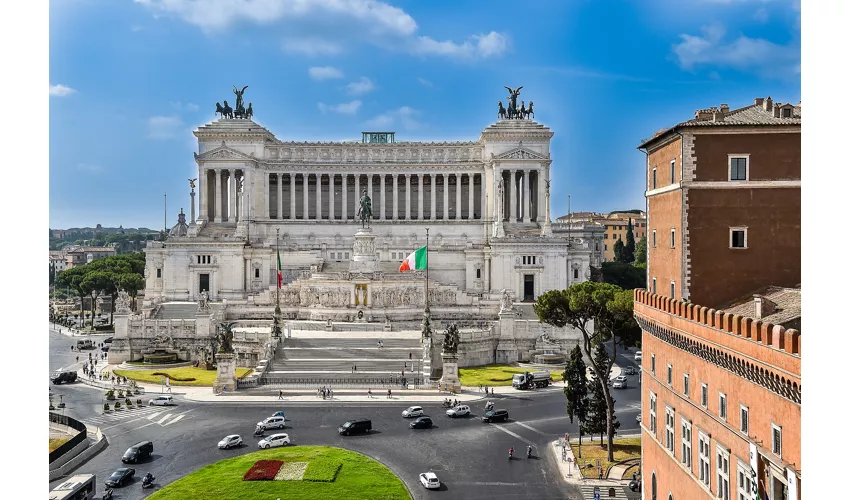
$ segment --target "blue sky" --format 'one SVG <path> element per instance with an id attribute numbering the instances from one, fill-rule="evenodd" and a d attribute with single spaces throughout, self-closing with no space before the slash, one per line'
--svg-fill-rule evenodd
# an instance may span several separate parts
<path id="1" fill-rule="evenodd" d="M 195 176 L 193 129 L 214 119 L 215 101 L 232 100 L 232 85 L 249 86 L 244 99 L 253 103 L 255 119 L 283 140 L 352 140 L 365 130 L 392 129 L 399 140 L 474 140 L 497 116 L 496 102 L 504 99 L 504 86 L 523 86 L 522 99 L 534 101 L 537 120 L 556 132 L 552 142 L 552 216 L 565 215 L 570 194 L 573 211 L 605 211 L 643 207 L 644 155 L 634 148 L 657 130 L 692 117 L 696 109 L 727 103 L 733 108 L 749 105 L 755 96 L 796 103 L 800 98 L 800 8 L 798 0 L 635 0 L 489 1 L 261 0 L 53 0 L 50 5 L 50 226 L 60 228 L 94 225 L 161 228 L 163 221 L 163 193 L 168 193 L 168 225 L 174 225 L 179 208 L 189 209 L 187 178 Z"/>

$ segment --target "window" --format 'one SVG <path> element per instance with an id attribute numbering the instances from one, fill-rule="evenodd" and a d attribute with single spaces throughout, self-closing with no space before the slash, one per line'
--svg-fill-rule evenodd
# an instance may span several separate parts
<path id="1" fill-rule="evenodd" d="M 745 181 L 749 180 L 748 163 L 749 155 L 729 155 L 729 181 Z"/>
<path id="2" fill-rule="evenodd" d="M 692 469 L 692 459 L 691 436 L 692 428 L 691 423 L 682 416 L 681 421 L 682 434 L 681 435 L 681 449 L 682 451 L 681 462 L 686 465 L 689 471 Z"/>
<path id="3" fill-rule="evenodd" d="M 657 419 L 657 413 L 656 415 L 657 407 L 657 396 L 650 391 L 649 425 L 649 429 L 654 435 L 656 431 Z"/>
<path id="4" fill-rule="evenodd" d="M 479 268 L 477 269 L 476 270 L 476 279 L 481 279 L 481 269 Z"/>
<path id="5" fill-rule="evenodd" d="M 608 233 L 605 233 L 604 235 L 604 239 L 608 239 L 608 235 L 609 237 Z"/>
<path id="6" fill-rule="evenodd" d="M 671 184 L 675 184 L 676 180 L 676 161 L 675 159 L 670 161 L 670 174 L 671 172 L 670 180 Z"/>
<path id="7" fill-rule="evenodd" d="M 608 247 L 606 243 L 604 246 L 605 251 L 609 250 L 608 249 Z"/>
<path id="8" fill-rule="evenodd" d="M 754 479 L 755 475 L 750 467 L 739 460 L 738 463 L 738 479 L 737 483 L 738 495 L 737 500 L 756 500 L 756 489 Z"/>
<path id="9" fill-rule="evenodd" d="M 655 365 L 656 367 L 655 360 L 655 355 L 653 354 L 651 354 L 651 370 L 652 374 L 655 374 Z"/>
<path id="10" fill-rule="evenodd" d="M 656 231 L 654 228 L 652 231 L 652 247 L 655 248 L 656 246 Z"/>
<path id="11" fill-rule="evenodd" d="M 689 374 L 685 373 L 683 376 L 683 393 L 685 396 L 689 396 Z"/>
<path id="12" fill-rule="evenodd" d="M 674 426 L 675 412 L 671 407 L 666 407 L 665 414 L 665 429 L 666 447 L 671 453 L 675 454 L 675 443 Z"/>
<path id="13" fill-rule="evenodd" d="M 657 284 L 656 279 L 657 278 L 653 277 L 652 282 L 652 292 L 653 294 L 657 294 Z"/>
<path id="14" fill-rule="evenodd" d="M 578 279 L 579 277 L 579 273 L 578 269 L 574 269 L 573 272 L 573 277 L 574 279 Z"/>
<path id="15" fill-rule="evenodd" d="M 782 117 L 785 118 L 791 118 L 792 116 L 792 109 L 790 108 L 786 108 L 782 109 Z"/>
<path id="16" fill-rule="evenodd" d="M 728 450 L 726 450 L 717 445 L 716 450 L 717 461 L 716 465 L 717 477 L 717 497 L 722 500 L 729 500 L 730 493 L 729 476 L 729 460 L 730 456 Z"/>
<path id="17" fill-rule="evenodd" d="M 720 418 L 726 420 L 727 417 L 726 404 L 727 399 L 725 394 L 719 392 L 719 406 L 718 411 Z"/>
<path id="18" fill-rule="evenodd" d="M 698 449 L 699 461 L 698 465 L 699 469 L 699 478 L 706 486 L 710 487 L 710 457 L 709 448 L 710 440 L 708 436 L 702 432 L 699 432 Z"/>
<path id="19" fill-rule="evenodd" d="M 254 277 L 255 279 L 259 279 L 260 277 L 260 270 L 261 269 L 258 268 L 254 269 Z"/>
<path id="20" fill-rule="evenodd" d="M 160 268 L 156 268 L 156 277 L 157 279 L 161 279 L 162 277 L 162 269 Z"/>
<path id="21" fill-rule="evenodd" d="M 345 255 L 345 259 L 348 259 L 349 257 L 349 252 L 346 252 Z"/>
<path id="22" fill-rule="evenodd" d="M 743 434 L 748 435 L 748 407 L 741 405 L 740 408 L 740 429 Z"/>
<path id="23" fill-rule="evenodd" d="M 772 424 L 772 452 L 781 458 L 782 444 L 782 431 L 781 427 L 777 426 L 776 424 Z"/>
<path id="24" fill-rule="evenodd" d="M 670 248 L 675 248 L 676 234 L 675 229 L 671 227 L 670 236 Z"/>
<path id="25" fill-rule="evenodd" d="M 667 364 L 667 383 L 668 385 L 672 385 L 672 375 L 673 369 L 671 364 Z"/>
<path id="26" fill-rule="evenodd" d="M 657 168 L 653 168 L 652 173 L 652 185 L 651 183 L 652 189 L 655 189 L 657 185 Z"/>
<path id="27" fill-rule="evenodd" d="M 702 383 L 701 386 L 701 405 L 705 408 L 707 408 L 708 396 L 708 387 L 706 383 Z"/>
<path id="28" fill-rule="evenodd" d="M 676 294 L 675 285 L 675 281 L 671 281 L 670 288 L 670 296 L 675 299 Z"/>
<path id="29" fill-rule="evenodd" d="M 730 227 L 730 248 L 747 248 L 747 228 L 743 227 Z"/>

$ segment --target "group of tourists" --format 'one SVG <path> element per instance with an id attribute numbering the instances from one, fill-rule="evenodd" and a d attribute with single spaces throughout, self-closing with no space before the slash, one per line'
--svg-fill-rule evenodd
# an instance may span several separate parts
<path id="1" fill-rule="evenodd" d="M 326 399 L 332 399 L 333 397 L 333 392 L 331 388 L 323 386 L 319 389 L 317 393 L 317 397 L 321 397 L 323 400 Z"/>

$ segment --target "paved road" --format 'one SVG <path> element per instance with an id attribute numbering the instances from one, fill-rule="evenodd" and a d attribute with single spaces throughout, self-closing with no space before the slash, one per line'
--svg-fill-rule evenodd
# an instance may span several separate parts
<path id="1" fill-rule="evenodd" d="M 139 478 L 149 471 L 157 477 L 157 485 L 165 485 L 205 465 L 226 457 L 256 451 L 256 439 L 250 437 L 256 422 L 280 409 L 285 409 L 288 420 L 287 430 L 295 444 L 331 445 L 359 451 L 384 463 L 403 479 L 416 499 L 442 494 L 444 498 L 490 499 L 531 498 L 581 498 L 560 480 L 549 453 L 541 453 L 544 446 L 565 432 L 576 434 L 578 429 L 564 417 L 563 396 L 559 390 L 540 391 L 498 399 L 497 408 L 506 408 L 512 417 L 508 423 L 485 424 L 475 417 L 482 413 L 483 403 L 474 404 L 472 418 L 450 419 L 439 405 L 423 405 L 435 422 L 435 428 L 428 430 L 411 430 L 400 414 L 406 404 L 368 403 L 286 403 L 282 406 L 266 403 L 196 403 L 178 400 L 178 405 L 170 408 L 146 408 L 114 415 L 101 416 L 101 392 L 77 384 L 62 386 L 68 414 L 102 428 L 109 438 L 110 445 L 75 472 L 97 474 L 100 491 L 106 477 L 121 464 L 120 457 L 127 447 L 143 439 L 154 442 L 154 454 L 151 460 L 135 466 Z M 617 392 L 618 417 L 622 423 L 621 433 L 637 432 L 636 418 L 640 394 L 636 387 Z M 357 417 L 371 418 L 375 432 L 367 436 L 341 437 L 335 430 L 343 421 Z M 417 482 L 418 472 L 434 470 L 446 486 L 441 492 L 426 492 Z M 249 445 L 228 451 L 218 450 L 215 445 L 222 436 L 233 433 L 239 433 Z M 132 485 L 116 490 L 115 499 L 143 499 L 151 490 L 142 491 L 139 479 Z M 51 356 L 65 356 L 62 343 L 68 351 L 72 339 L 51 333 Z M 540 458 L 525 459 L 525 444 L 531 444 Z M 506 455 L 512 445 L 518 458 L 509 462 Z M 67 363 L 57 358 L 57 364 Z"/>

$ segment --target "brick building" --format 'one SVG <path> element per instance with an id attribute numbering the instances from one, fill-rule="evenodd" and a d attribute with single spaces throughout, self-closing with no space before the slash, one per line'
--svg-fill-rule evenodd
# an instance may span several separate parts
<path id="1" fill-rule="evenodd" d="M 639 146 L 647 153 L 648 290 L 635 290 L 635 316 L 642 329 L 642 463 L 644 499 L 659 500 L 713 498 L 796 500 L 800 498 L 801 443 L 800 290 L 800 106 L 774 104 L 769 97 L 734 111 L 726 105 L 696 112 L 696 117 L 659 133 Z"/>
<path id="2" fill-rule="evenodd" d="M 604 245 L 603 252 L 603 261 L 614 261 L 614 246 L 617 240 L 622 240 L 625 245 L 628 228 L 628 222 L 631 218 L 633 229 L 633 235 L 636 243 L 647 235 L 646 212 L 637 213 L 617 212 L 606 213 L 583 212 L 575 212 L 569 215 L 557 218 L 558 222 L 590 222 L 602 225 L 605 229 L 603 241 Z"/>

